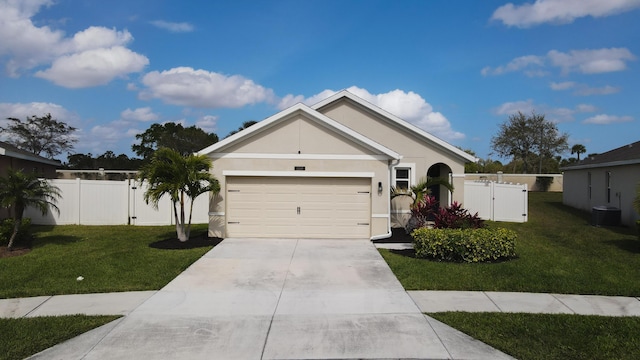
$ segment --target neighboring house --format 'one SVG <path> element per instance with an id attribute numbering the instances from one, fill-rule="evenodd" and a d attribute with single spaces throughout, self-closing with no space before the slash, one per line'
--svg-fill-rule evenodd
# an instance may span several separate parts
<path id="1" fill-rule="evenodd" d="M 61 166 L 61 162 L 39 156 L 18 148 L 10 144 L 4 142 L 0 142 L 0 176 L 4 176 L 7 168 L 21 169 L 25 172 L 34 172 L 45 178 L 56 178 L 56 168 Z"/>
<path id="2" fill-rule="evenodd" d="M 563 200 L 564 204 L 580 209 L 590 211 L 596 206 L 614 207 L 621 210 L 621 220 L 622 224 L 630 226 L 639 218 L 638 214 L 634 211 L 632 203 L 636 193 L 636 188 L 640 180 L 640 141 L 638 141 L 604 153 L 588 157 L 576 164 L 560 169 L 564 171 Z"/>
<path id="3" fill-rule="evenodd" d="M 6 176 L 6 170 L 10 168 L 15 169 L 20 169 L 26 172 L 34 172 L 45 178 L 56 178 L 56 167 L 61 166 L 60 162 L 42 157 L 20 149 L 10 144 L 4 142 L 0 142 L 0 176 Z M 6 209 L 0 207 L 0 219 L 7 217 L 8 213 Z"/>
<path id="4" fill-rule="evenodd" d="M 209 235 L 221 237 L 346 238 L 384 238 L 390 236 L 392 227 L 403 226 L 408 218 L 408 198 L 390 201 L 390 186 L 408 188 L 426 175 L 451 179 L 456 188 L 452 195 L 446 188 L 432 189 L 444 206 L 455 200 L 461 202 L 464 198 L 464 163 L 477 160 L 463 151 L 346 91 L 342 91 L 311 107 L 301 104 L 295 105 L 200 151 L 213 160 L 212 174 L 220 181 L 221 192 L 211 199 Z"/>

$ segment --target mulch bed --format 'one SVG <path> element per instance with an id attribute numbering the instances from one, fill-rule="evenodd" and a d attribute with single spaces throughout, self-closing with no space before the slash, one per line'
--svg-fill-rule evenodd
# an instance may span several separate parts
<path id="1" fill-rule="evenodd" d="M 182 242 L 176 238 L 172 238 L 166 239 L 149 244 L 150 247 L 159 249 L 172 250 L 177 250 L 199 248 L 203 247 L 214 246 L 220 243 L 224 239 L 212 237 L 208 237 L 206 232 L 201 234 L 193 234 L 188 241 Z"/>
<path id="2" fill-rule="evenodd" d="M 13 247 L 15 248 L 11 251 L 5 246 L 1 246 L 0 249 L 0 258 L 5 258 L 19 256 L 29 253 L 31 250 L 30 248 L 18 247 Z"/>
<path id="3" fill-rule="evenodd" d="M 404 228 L 392 228 L 392 236 L 389 238 L 381 239 L 372 241 L 375 243 L 411 243 L 413 239 L 411 237 L 409 234 L 407 234 Z"/>

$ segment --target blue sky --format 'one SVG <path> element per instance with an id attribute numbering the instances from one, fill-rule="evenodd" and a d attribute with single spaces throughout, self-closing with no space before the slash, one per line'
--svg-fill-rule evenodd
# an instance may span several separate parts
<path id="1" fill-rule="evenodd" d="M 0 0 L 0 125 L 6 117 L 21 117 L 47 113 L 78 128 L 76 152 L 98 155 L 108 150 L 129 155 L 136 136 L 155 122 L 180 122 L 187 126 L 195 125 L 224 137 L 246 120 L 261 120 L 297 102 L 312 104 L 344 88 L 456 146 L 473 150 L 483 159 L 491 155 L 490 141 L 501 123 L 516 111 L 542 113 L 570 135 L 570 144 L 582 143 L 589 153 L 603 152 L 638 140 L 640 132 L 640 0 L 410 1 L 301 0 L 291 1 L 245 1 L 109 0 Z"/>

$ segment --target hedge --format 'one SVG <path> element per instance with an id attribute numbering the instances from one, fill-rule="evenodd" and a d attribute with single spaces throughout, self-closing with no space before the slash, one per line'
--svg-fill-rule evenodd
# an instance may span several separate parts
<path id="1" fill-rule="evenodd" d="M 412 232 L 416 258 L 429 258 L 442 261 L 459 262 L 491 262 L 516 257 L 515 246 L 517 235 L 514 231 L 502 228 L 490 229 L 486 228 L 480 229 L 436 229 L 420 228 Z"/>

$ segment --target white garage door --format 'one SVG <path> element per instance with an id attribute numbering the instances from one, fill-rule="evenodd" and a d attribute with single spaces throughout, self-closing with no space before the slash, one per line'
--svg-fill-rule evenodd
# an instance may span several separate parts
<path id="1" fill-rule="evenodd" d="M 226 228 L 228 237 L 339 238 L 369 238 L 371 213 L 370 209 L 371 193 L 371 180 L 367 178 L 298 178 L 276 177 L 226 177 Z"/>

